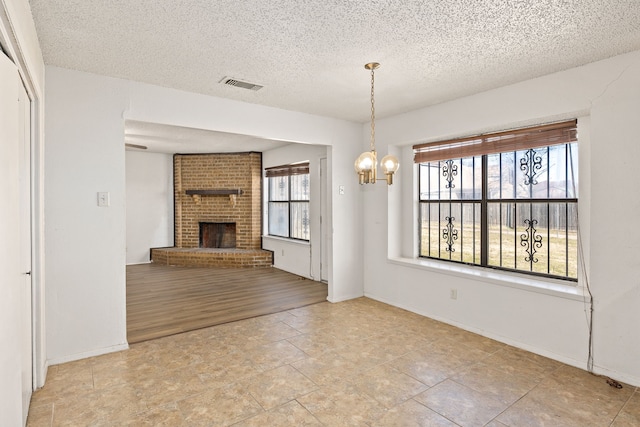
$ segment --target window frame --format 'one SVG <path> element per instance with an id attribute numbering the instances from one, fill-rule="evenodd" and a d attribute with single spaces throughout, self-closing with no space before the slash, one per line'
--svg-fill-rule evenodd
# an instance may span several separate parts
<path id="1" fill-rule="evenodd" d="M 547 157 L 547 178 L 549 178 L 551 164 L 549 160 L 550 147 L 563 146 L 565 159 L 564 169 L 565 177 L 569 176 L 569 168 L 571 168 L 571 181 L 575 184 L 579 183 L 573 167 L 578 165 L 577 136 L 577 120 L 557 124 L 545 125 L 521 130 L 509 131 L 472 137 L 459 138 L 454 140 L 414 145 L 414 160 L 417 166 L 417 176 L 418 222 L 417 226 L 418 240 L 418 259 L 427 259 L 481 267 L 530 276 L 534 276 L 572 282 L 577 282 L 579 277 L 579 258 L 577 226 L 579 196 L 577 187 L 573 187 L 570 194 L 569 179 L 565 178 L 565 197 L 551 197 L 547 181 L 547 198 L 534 197 L 530 192 L 529 198 L 518 196 L 515 190 L 512 198 L 503 198 L 502 189 L 498 198 L 489 196 L 489 156 L 497 154 L 502 163 L 502 154 L 514 153 L 514 169 L 518 169 L 516 153 L 532 149 L 527 147 L 513 150 L 501 149 L 497 152 L 489 149 L 487 153 L 479 154 L 479 146 L 471 147 L 471 155 L 468 147 L 463 147 L 463 151 L 456 151 L 455 145 L 469 141 L 489 140 L 496 135 L 501 136 L 528 130 L 551 129 L 557 136 L 559 128 L 563 132 L 569 129 L 560 139 L 566 139 L 559 142 L 555 139 L 546 144 L 534 143 L 537 149 L 545 148 Z M 547 253 L 546 272 L 533 271 L 535 261 L 526 260 L 530 266 L 527 270 L 517 268 L 519 263 L 517 244 L 525 246 L 518 230 L 519 226 L 515 225 L 513 234 L 514 256 L 514 268 L 505 267 L 501 260 L 504 254 L 503 244 L 505 240 L 502 234 L 502 210 L 504 205 L 511 206 L 515 211 L 517 206 L 529 207 L 530 212 L 536 206 L 546 206 L 547 214 L 545 218 L 547 235 L 545 240 Z M 480 197 L 477 196 L 477 189 L 475 185 L 476 173 L 475 169 L 470 173 L 474 181 L 471 197 L 452 198 L 450 191 L 449 198 L 442 198 L 441 194 L 442 190 L 440 181 L 436 187 L 438 192 L 437 198 L 431 199 L 433 187 L 429 184 L 426 193 L 423 187 L 423 166 L 435 163 L 438 167 L 437 175 L 443 172 L 442 162 L 453 161 L 462 168 L 463 160 L 472 158 L 472 163 L 475 167 L 476 159 L 480 159 L 481 178 Z M 451 259 L 451 241 L 447 241 L 449 247 L 446 251 L 450 253 L 449 259 L 443 258 L 445 251 L 441 249 L 441 240 L 446 239 L 445 235 L 454 229 L 447 224 L 443 229 L 442 214 L 440 210 L 443 205 L 449 204 L 449 215 L 451 216 L 453 204 L 459 209 L 461 214 L 467 205 L 471 204 L 473 214 L 472 231 L 474 242 L 472 251 L 463 251 L 462 238 L 459 248 L 461 252 L 459 259 Z M 556 204 L 561 212 L 564 208 L 564 250 L 565 260 L 563 266 L 566 275 L 554 274 L 552 267 L 551 241 L 549 231 L 551 231 L 549 209 Z M 489 208 L 491 204 L 498 206 L 500 222 L 499 256 L 501 265 L 494 265 L 489 262 L 490 247 L 489 230 Z M 429 217 L 427 225 L 430 235 L 434 225 L 431 221 L 436 221 L 438 248 L 433 251 L 428 245 L 426 250 L 423 244 L 425 227 L 423 223 L 423 216 L 426 212 Z M 463 157 L 444 157 L 438 160 L 419 161 L 433 147 L 444 152 L 460 153 Z M 475 240 L 476 228 L 479 228 L 480 235 L 479 240 L 480 249 L 479 259 L 476 259 Z M 575 233 L 576 247 L 569 250 L 569 233 Z M 437 206 L 438 216 L 436 220 L 431 219 L 432 210 L 430 206 Z M 456 232 L 461 234 L 465 226 L 461 217 Z M 500 165 L 499 181 L 501 186 L 504 176 Z M 475 218 L 477 206 L 479 206 L 479 227 Z M 570 259 L 575 260 L 575 268 L 569 264 Z M 433 244 L 433 240 L 429 236 L 427 245 Z M 569 225 L 569 219 L 575 221 L 574 226 Z M 465 261 L 465 258 L 472 258 L 473 262 Z M 426 200 L 422 194 L 430 194 Z M 533 239 L 534 234 L 529 234 L 529 239 Z"/>
<path id="2" fill-rule="evenodd" d="M 309 162 L 299 162 L 301 163 L 290 164 L 267 168 L 265 170 L 265 178 L 267 181 L 267 236 L 303 242 L 310 242 L 310 183 Z M 286 204 L 287 208 L 287 235 L 273 234 L 270 226 L 271 208 L 272 204 Z M 307 229 L 308 239 L 293 236 L 294 226 L 292 206 L 302 204 L 306 204 L 307 218 L 303 217 L 301 226 Z M 292 187 L 292 176 L 306 176 L 309 181 L 307 187 L 308 199 L 292 199 L 293 190 Z M 272 185 L 276 182 L 274 178 L 281 178 L 283 177 L 287 178 L 286 198 L 282 200 L 272 200 Z M 305 218 L 307 223 L 304 224 Z"/>

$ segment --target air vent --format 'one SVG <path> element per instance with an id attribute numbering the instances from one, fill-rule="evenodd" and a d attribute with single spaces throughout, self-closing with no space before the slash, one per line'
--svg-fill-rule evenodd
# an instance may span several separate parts
<path id="1" fill-rule="evenodd" d="M 264 87 L 260 85 L 247 82 L 228 77 L 225 77 L 219 82 L 228 85 L 251 90 L 256 91 Z"/>

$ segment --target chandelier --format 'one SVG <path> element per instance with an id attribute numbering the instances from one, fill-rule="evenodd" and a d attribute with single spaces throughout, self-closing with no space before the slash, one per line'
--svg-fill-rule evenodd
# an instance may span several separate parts
<path id="1" fill-rule="evenodd" d="M 358 174 L 359 184 L 364 184 L 375 183 L 377 180 L 377 153 L 375 149 L 375 114 L 374 91 L 374 72 L 380 65 L 378 62 L 366 63 L 364 68 L 371 71 L 371 124 L 370 147 L 370 151 L 363 152 L 356 160 L 354 165 L 356 173 Z M 386 177 L 386 181 L 388 185 L 393 184 L 393 176 L 399 167 L 398 159 L 394 156 L 389 154 L 382 158 L 381 163 L 382 170 Z"/>

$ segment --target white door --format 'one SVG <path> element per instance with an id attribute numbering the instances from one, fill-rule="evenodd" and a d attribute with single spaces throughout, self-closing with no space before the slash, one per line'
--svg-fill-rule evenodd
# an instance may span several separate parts
<path id="1" fill-rule="evenodd" d="M 20 253 L 21 293 L 21 337 L 22 343 L 21 348 L 22 370 L 22 399 L 23 421 L 26 421 L 33 388 L 32 312 L 32 265 L 31 200 L 31 127 L 30 113 L 31 105 L 24 87 L 20 84 L 19 93 L 19 158 L 18 162 L 19 166 L 20 228 Z"/>
<path id="2" fill-rule="evenodd" d="M 327 158 L 320 158 L 320 211 L 321 233 L 321 238 L 320 242 L 321 250 L 321 256 L 320 275 L 321 281 L 328 281 L 328 249 L 329 239 L 327 223 Z"/>
<path id="3" fill-rule="evenodd" d="M 30 135 L 29 103 L 15 65 L 0 51 L 0 296 L 0 425 L 24 425 L 32 390 L 32 339 L 31 280 L 29 274 L 31 261 L 30 220 Z"/>

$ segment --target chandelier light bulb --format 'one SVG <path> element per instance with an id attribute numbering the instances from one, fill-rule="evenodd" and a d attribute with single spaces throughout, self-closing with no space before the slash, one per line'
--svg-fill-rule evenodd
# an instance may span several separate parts
<path id="1" fill-rule="evenodd" d="M 397 158 L 394 156 L 389 154 L 385 156 L 384 156 L 381 161 L 381 165 L 382 169 L 385 174 L 394 173 L 398 170 L 399 166 L 399 162 Z"/>
<path id="2" fill-rule="evenodd" d="M 363 153 L 357 158 L 356 163 L 356 172 L 370 171 L 374 169 L 377 165 L 376 164 L 375 155 L 371 152 L 368 151 Z"/>

